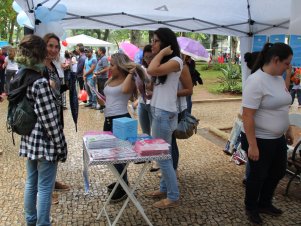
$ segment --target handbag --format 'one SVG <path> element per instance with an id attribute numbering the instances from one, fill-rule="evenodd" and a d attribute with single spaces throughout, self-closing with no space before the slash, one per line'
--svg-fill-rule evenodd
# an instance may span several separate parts
<path id="1" fill-rule="evenodd" d="M 196 118 L 187 111 L 187 109 L 181 111 L 181 105 L 179 99 L 178 100 L 179 108 L 181 113 L 180 114 L 180 119 L 176 129 L 174 132 L 175 137 L 178 139 L 187 139 L 197 132 L 197 127 L 199 123 L 199 119 Z"/>

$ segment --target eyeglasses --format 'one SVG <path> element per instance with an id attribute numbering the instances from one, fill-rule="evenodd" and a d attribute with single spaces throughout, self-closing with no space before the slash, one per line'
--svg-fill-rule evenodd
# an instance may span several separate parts
<path id="1" fill-rule="evenodd" d="M 154 44 L 158 43 L 156 42 L 160 42 L 160 40 L 158 39 L 153 39 L 155 38 L 151 39 L 151 43 Z"/>
<path id="2" fill-rule="evenodd" d="M 152 60 L 153 58 L 153 56 L 144 56 L 143 59 L 146 60 Z"/>

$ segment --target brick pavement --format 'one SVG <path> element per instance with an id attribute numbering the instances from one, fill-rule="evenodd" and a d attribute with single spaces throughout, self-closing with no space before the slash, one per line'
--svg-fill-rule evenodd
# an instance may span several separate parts
<path id="1" fill-rule="evenodd" d="M 153 209 L 151 205 L 155 200 L 144 197 L 143 192 L 150 190 L 157 189 L 159 185 L 159 179 L 155 173 L 148 172 L 138 188 L 136 194 L 153 225 L 170 225 L 174 226 L 187 225 L 249 225 L 244 214 L 243 205 L 244 189 L 241 182 L 244 172 L 244 166 L 238 166 L 229 161 L 229 156 L 224 155 L 220 147 L 199 135 L 195 135 L 190 140 L 178 140 L 180 152 L 179 175 L 179 183 L 181 195 L 181 204 L 179 208 L 163 210 Z M 90 168 L 91 192 L 88 196 L 84 194 L 82 171 L 82 136 L 85 131 L 90 130 L 101 129 L 103 124 L 103 114 L 95 111 L 81 107 L 77 133 L 76 134 L 69 110 L 65 111 L 65 132 L 69 147 L 69 155 L 66 163 L 59 164 L 58 179 L 72 186 L 70 191 L 59 193 L 59 204 L 52 207 L 52 215 L 55 225 L 61 226 L 68 225 L 77 226 L 88 225 L 106 225 L 104 217 L 97 221 L 96 217 L 107 195 L 105 186 L 112 181 L 112 174 L 103 166 L 95 166 Z M 0 119 L 1 133 L 0 146 L 4 152 L 0 157 L 0 170 L 1 174 L 0 185 L 0 225 L 24 225 L 23 206 L 23 195 L 25 176 L 24 159 L 18 157 L 18 141 L 16 147 L 12 145 L 11 135 L 7 133 L 5 128 L 6 110 L 6 101 L 0 107 Z M 301 197 L 297 193 L 300 188 L 300 184 L 293 183 L 289 197 L 283 196 L 284 188 L 287 181 L 287 176 L 281 183 L 275 194 L 275 204 L 286 212 L 280 217 L 262 216 L 266 225 L 301 225 L 300 211 L 301 207 Z M 200 127 L 211 125 L 218 127 L 224 127 L 231 126 L 239 108 L 240 102 L 217 103 L 194 104 L 193 113 L 201 119 Z M 145 225 L 145 221 L 131 203 L 123 214 L 118 225 Z M 131 165 L 129 169 L 129 181 L 137 175 L 137 171 L 142 165 Z M 109 210 L 114 211 L 120 208 L 120 204 L 111 204 Z"/>

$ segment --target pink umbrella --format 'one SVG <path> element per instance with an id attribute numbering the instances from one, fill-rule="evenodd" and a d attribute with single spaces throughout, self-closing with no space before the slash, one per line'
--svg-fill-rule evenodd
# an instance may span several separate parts
<path id="1" fill-rule="evenodd" d="M 134 60 L 135 56 L 135 55 L 139 50 L 140 49 L 136 46 L 128 42 L 123 42 L 119 44 L 119 48 L 122 49 L 123 52 L 127 55 L 128 55 L 131 60 Z"/>
<path id="2" fill-rule="evenodd" d="M 185 37 L 178 37 L 177 40 L 181 50 L 181 53 L 192 57 L 193 59 L 198 60 L 202 60 L 209 61 L 209 55 L 207 51 L 201 43 L 195 40 Z"/>

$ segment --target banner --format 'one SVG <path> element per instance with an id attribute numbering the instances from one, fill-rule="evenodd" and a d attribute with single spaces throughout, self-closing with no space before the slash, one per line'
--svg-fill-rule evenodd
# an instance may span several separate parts
<path id="1" fill-rule="evenodd" d="M 279 42 L 281 43 L 285 43 L 285 36 L 286 38 L 285 34 L 280 34 L 276 35 L 271 35 L 269 39 L 270 44 L 271 43 L 275 43 Z"/>
<path id="2" fill-rule="evenodd" d="M 290 39 L 289 44 L 291 47 L 293 51 L 293 58 L 291 63 L 293 67 L 301 67 L 301 35 L 290 35 Z"/>
<path id="3" fill-rule="evenodd" d="M 265 35 L 254 35 L 253 39 L 252 52 L 261 51 L 263 47 L 267 41 L 267 36 Z"/>

